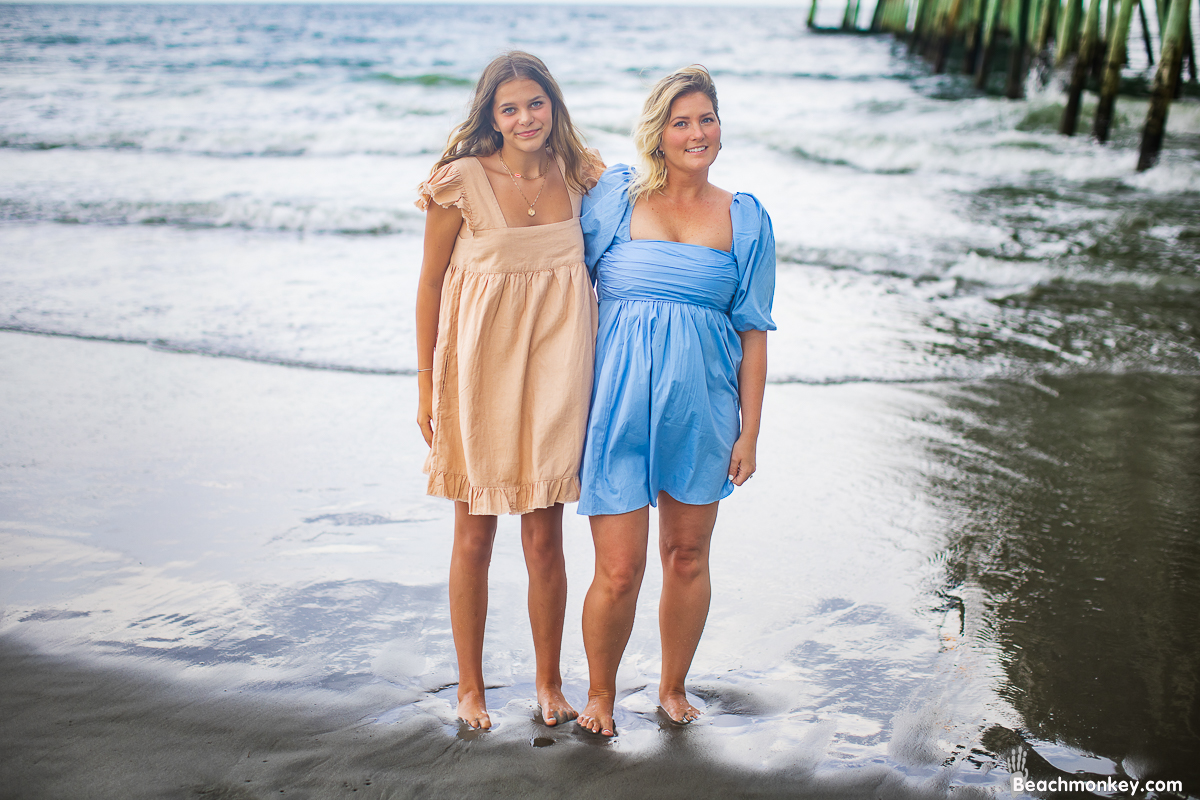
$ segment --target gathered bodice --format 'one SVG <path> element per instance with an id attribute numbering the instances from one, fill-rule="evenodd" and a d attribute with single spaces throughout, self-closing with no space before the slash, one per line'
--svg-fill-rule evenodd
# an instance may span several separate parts
<path id="1" fill-rule="evenodd" d="M 601 258 L 596 273 L 599 300 L 628 299 L 658 300 L 703 306 L 728 314 L 739 284 L 738 263 L 733 253 L 695 244 L 646 239 L 630 240 L 629 233 L 632 205 L 618 228 L 612 244 Z"/>

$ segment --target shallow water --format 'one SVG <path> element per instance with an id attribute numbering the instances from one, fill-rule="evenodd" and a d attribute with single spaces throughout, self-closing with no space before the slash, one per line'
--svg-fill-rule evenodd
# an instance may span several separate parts
<path id="1" fill-rule="evenodd" d="M 96 796 L 376 796 L 549 795 L 613 796 L 972 796 L 1007 792 L 1011 755 L 1024 749 L 1032 776 L 1081 773 L 1181 780 L 1197 796 L 1200 585 L 1200 108 L 1191 100 L 1173 106 L 1162 166 L 1133 173 L 1143 101 L 1121 99 L 1114 147 L 1054 135 L 1060 90 L 1031 83 L 1026 102 L 976 95 L 959 76 L 932 76 L 887 38 L 808 35 L 804 9 L 313 6 L 0 6 L 0 438 L 0 649 L 6 685 L 0 780 L 24 796 L 71 796 L 88 779 Z M 477 737 L 453 723 L 454 665 L 445 598 L 449 508 L 423 494 L 423 446 L 413 425 L 412 303 L 423 223 L 411 199 L 488 58 L 506 46 L 541 54 L 561 81 L 575 119 L 610 163 L 632 159 L 628 131 L 648 84 L 669 68 L 700 60 L 717 75 L 726 144 L 713 176 L 721 186 L 757 193 L 773 216 L 781 255 L 759 476 L 723 503 L 714 546 L 714 605 L 689 684 L 707 714 L 687 730 L 665 725 L 655 712 L 657 579 L 650 570 L 623 670 L 616 742 L 535 724 L 521 552 L 506 519 L 493 564 L 486 664 L 496 731 Z M 567 511 L 572 621 L 593 566 L 586 522 Z M 563 657 L 568 697 L 582 703 L 587 677 L 577 622 L 568 624 Z"/>

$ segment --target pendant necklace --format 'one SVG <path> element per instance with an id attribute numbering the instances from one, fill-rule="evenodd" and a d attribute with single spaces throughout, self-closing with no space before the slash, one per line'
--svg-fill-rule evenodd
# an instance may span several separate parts
<path id="1" fill-rule="evenodd" d="M 547 177 L 546 164 L 545 158 L 543 158 L 541 172 L 542 182 L 537 195 L 531 203 L 522 190 L 516 179 L 522 177 L 520 173 L 513 173 L 504 161 L 501 150 L 496 152 L 502 165 L 525 202 L 529 206 L 528 215 L 531 217 L 535 216 L 535 211 L 534 207 L 540 196 L 545 186 Z"/>

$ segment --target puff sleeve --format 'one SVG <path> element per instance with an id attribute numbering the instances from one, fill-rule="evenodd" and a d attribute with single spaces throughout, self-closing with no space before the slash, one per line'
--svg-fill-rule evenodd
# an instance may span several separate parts
<path id="1" fill-rule="evenodd" d="M 471 230 L 476 230 L 475 221 L 465 191 L 459 164 L 457 160 L 435 169 L 428 179 L 417 187 L 418 197 L 414 204 L 422 211 L 427 210 L 431 201 L 445 208 L 452 206 L 458 207 Z"/>
<path id="2" fill-rule="evenodd" d="M 617 164 L 608 169 L 600 176 L 598 184 L 583 197 L 580 220 L 585 242 L 585 262 L 593 282 L 596 277 L 596 267 L 601 257 L 611 244 L 628 205 L 628 187 L 635 174 L 632 168 L 623 164 Z"/>
<path id="3" fill-rule="evenodd" d="M 771 315 L 775 282 L 776 252 L 771 220 L 759 201 L 753 195 L 740 193 L 735 195 L 731 210 L 734 235 L 733 250 L 738 266 L 739 282 L 730 311 L 730 316 L 736 331 L 761 330 L 768 331 L 777 329 Z"/>

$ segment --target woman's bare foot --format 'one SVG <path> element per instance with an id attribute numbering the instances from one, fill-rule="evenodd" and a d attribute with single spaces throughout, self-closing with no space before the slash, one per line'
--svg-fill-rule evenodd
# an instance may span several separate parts
<path id="1" fill-rule="evenodd" d="M 537 693 L 538 706 L 544 723 L 548 726 L 552 726 L 578 718 L 578 714 L 566 699 L 559 686 L 546 686 L 539 689 Z"/>
<path id="2" fill-rule="evenodd" d="M 589 695 L 589 700 L 583 711 L 578 716 L 577 722 L 580 726 L 591 732 L 610 737 L 616 735 L 615 725 L 613 719 L 614 700 L 610 697 L 596 696 Z"/>
<path id="3" fill-rule="evenodd" d="M 457 716 L 473 729 L 487 730 L 491 728 L 491 721 L 486 709 L 486 704 L 483 692 L 472 691 L 460 692 L 457 710 Z"/>
<path id="4" fill-rule="evenodd" d="M 702 712 L 689 703 L 684 692 L 679 690 L 660 690 L 660 705 L 670 718 L 678 724 L 687 724 L 699 717 Z"/>

